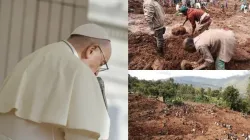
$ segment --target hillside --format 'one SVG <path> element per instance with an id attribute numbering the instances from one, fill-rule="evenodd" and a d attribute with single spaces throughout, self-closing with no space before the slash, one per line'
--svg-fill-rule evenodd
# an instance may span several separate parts
<path id="1" fill-rule="evenodd" d="M 231 138 L 236 137 L 240 140 L 244 140 L 249 135 L 250 139 L 250 116 L 242 116 L 241 113 L 222 108 L 217 107 L 213 105 L 196 103 L 188 102 L 181 106 L 171 106 L 159 101 L 155 99 L 148 98 L 143 96 L 133 95 L 129 94 L 129 139 L 132 140 L 194 140 L 217 140 Z"/>
<path id="2" fill-rule="evenodd" d="M 220 79 L 216 79 L 200 77 L 192 76 L 174 77 L 173 78 L 176 83 L 187 84 L 191 84 L 195 87 L 209 88 L 209 87 L 213 89 L 217 89 L 221 87 L 224 88 L 224 87 L 232 85 L 236 87 L 241 93 L 245 93 L 246 92 L 246 88 L 248 84 L 249 74 L 241 76 L 234 76 L 226 78 Z M 166 78 L 165 80 L 167 80 Z"/>

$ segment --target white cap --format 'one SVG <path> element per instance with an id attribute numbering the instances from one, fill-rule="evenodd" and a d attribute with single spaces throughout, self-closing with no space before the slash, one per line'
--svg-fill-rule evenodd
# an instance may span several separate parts
<path id="1" fill-rule="evenodd" d="M 94 24 L 85 24 L 83 25 L 82 25 L 76 28 L 71 34 L 72 35 L 81 35 L 94 38 L 100 39 L 104 39 L 109 40 L 109 38 L 107 33 L 104 28 L 98 25 Z"/>

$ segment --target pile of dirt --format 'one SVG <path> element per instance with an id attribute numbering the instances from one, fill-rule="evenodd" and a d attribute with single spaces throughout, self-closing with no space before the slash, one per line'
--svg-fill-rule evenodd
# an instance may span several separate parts
<path id="1" fill-rule="evenodd" d="M 143 0 L 129 0 L 128 3 L 128 12 L 131 13 L 139 14 L 143 14 Z"/>
<path id="2" fill-rule="evenodd" d="M 233 111 L 228 109 L 217 107 L 213 105 L 207 104 L 203 104 L 188 102 L 180 106 L 176 106 L 168 105 L 158 100 L 138 95 L 129 94 L 129 140 L 158 140 L 162 139 L 167 140 L 197 140 L 220 139 L 227 139 L 228 136 L 232 136 L 236 137 L 240 139 L 245 139 L 246 136 L 250 135 L 250 116 L 245 116 L 243 117 L 241 113 Z"/>
<path id="3" fill-rule="evenodd" d="M 176 27 L 172 29 L 172 34 L 177 36 L 186 34 L 187 33 L 185 27 L 181 26 L 177 27 Z"/>
<path id="4" fill-rule="evenodd" d="M 153 35 L 144 34 L 140 32 L 135 33 L 135 34 L 130 32 L 128 37 L 130 41 L 129 42 L 130 45 L 129 46 L 128 55 L 131 68 L 140 69 L 147 69 L 143 67 L 148 67 L 147 64 L 150 63 L 152 64 L 155 59 L 156 59 L 157 55 L 156 48 L 155 50 L 156 41 Z M 142 52 L 144 55 L 140 55 Z M 139 55 L 141 56 L 139 58 L 137 55 Z"/>

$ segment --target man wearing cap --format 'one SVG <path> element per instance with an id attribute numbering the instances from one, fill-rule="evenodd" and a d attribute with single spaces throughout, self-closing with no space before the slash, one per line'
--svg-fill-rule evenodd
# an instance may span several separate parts
<path id="1" fill-rule="evenodd" d="M 5 80 L 0 90 L 0 140 L 87 140 L 108 139 L 110 123 L 105 97 L 102 91 L 104 85 L 102 80 L 96 77 L 100 71 L 109 69 L 107 63 L 111 55 L 111 43 L 105 30 L 101 27 L 95 24 L 86 24 L 76 28 L 68 39 L 45 46 L 29 55 L 19 62 L 14 69 Z"/>
<path id="2" fill-rule="evenodd" d="M 154 31 L 154 34 L 157 41 L 157 52 L 163 55 L 164 51 L 163 53 L 164 45 L 165 45 L 164 42 L 163 34 L 165 33 L 164 20 L 164 14 L 165 16 L 163 9 L 159 3 L 155 0 L 144 0 L 143 6 L 144 14 L 145 18 L 148 23 L 149 26 L 152 31 Z"/>
<path id="3" fill-rule="evenodd" d="M 189 8 L 185 6 L 183 6 L 179 9 L 179 13 L 180 11 L 185 17 L 186 15 L 186 19 L 183 24 L 183 27 L 188 19 L 192 25 L 192 34 L 193 36 L 196 26 L 196 22 L 199 22 L 199 30 L 198 28 L 199 33 L 201 33 L 206 30 L 208 30 L 210 25 L 212 21 L 209 14 L 200 9 Z"/>
<path id="4" fill-rule="evenodd" d="M 199 52 L 202 56 L 202 58 L 198 61 L 193 63 L 193 65 L 194 69 L 198 70 L 206 68 L 213 64 L 215 61 L 215 66 L 216 70 L 224 70 L 225 68 L 225 63 L 229 62 L 234 54 L 235 50 L 235 46 L 236 40 L 234 33 L 230 30 L 218 29 L 211 29 L 205 31 L 201 34 L 198 36 L 194 38 L 186 38 L 183 43 L 183 48 L 187 51 L 191 53 L 195 52 L 195 51 Z M 205 61 L 204 62 L 204 63 L 201 62 Z"/>

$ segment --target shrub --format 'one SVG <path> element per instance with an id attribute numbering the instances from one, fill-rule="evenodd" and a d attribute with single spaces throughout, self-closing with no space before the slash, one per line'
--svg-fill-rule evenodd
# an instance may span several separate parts
<path id="1" fill-rule="evenodd" d="M 184 104 L 182 100 L 178 99 L 173 99 L 172 102 L 173 106 L 174 105 L 180 106 Z"/>

